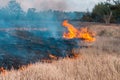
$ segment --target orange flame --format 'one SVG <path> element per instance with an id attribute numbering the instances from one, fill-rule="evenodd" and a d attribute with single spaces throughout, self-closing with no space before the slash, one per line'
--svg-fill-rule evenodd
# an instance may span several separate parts
<path id="1" fill-rule="evenodd" d="M 1 72 L 4 77 L 7 72 L 3 67 L 2 67 L 0 68 L 0 72 Z"/>
<path id="2" fill-rule="evenodd" d="M 33 65 L 31 64 L 27 64 L 29 65 L 24 65 L 22 66 L 17 70 L 22 71 L 29 69 L 27 68 Z"/>
<path id="3" fill-rule="evenodd" d="M 62 25 L 68 29 L 68 32 L 66 32 L 63 34 L 63 38 L 67 39 L 71 39 L 76 38 L 83 39 L 85 41 L 89 42 L 93 42 L 97 39 L 94 38 L 95 34 L 92 32 L 88 31 L 88 28 L 83 28 L 77 29 L 71 24 L 67 22 L 69 21 L 66 20 L 62 22 L 64 23 Z"/>
<path id="4" fill-rule="evenodd" d="M 51 54 L 49 54 L 49 57 L 54 60 L 57 60 L 57 57 Z"/>

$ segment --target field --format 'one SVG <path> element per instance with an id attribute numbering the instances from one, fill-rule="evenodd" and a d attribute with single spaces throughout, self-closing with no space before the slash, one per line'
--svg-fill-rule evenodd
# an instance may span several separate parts
<path id="1" fill-rule="evenodd" d="M 44 63 L 38 62 L 34 64 L 29 65 L 28 67 L 24 67 L 18 70 L 15 70 L 13 69 L 9 71 L 4 70 L 3 73 L 0 74 L 0 80 L 119 80 L 120 78 L 120 25 L 114 24 L 107 25 L 103 24 L 89 23 L 85 23 L 81 25 L 84 25 L 96 33 L 96 40 L 95 42 L 90 44 L 84 43 L 80 43 L 80 45 L 89 45 L 88 48 L 73 49 L 73 52 L 79 54 L 78 58 L 73 59 L 67 58 L 58 60 L 51 63 Z M 81 24 L 80 22 L 79 24 Z"/>

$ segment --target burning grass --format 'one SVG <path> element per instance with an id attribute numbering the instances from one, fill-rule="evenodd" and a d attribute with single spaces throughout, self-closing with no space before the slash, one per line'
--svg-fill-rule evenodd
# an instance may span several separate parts
<path id="1" fill-rule="evenodd" d="M 65 32 L 63 35 L 63 38 L 70 39 L 76 38 L 81 39 L 82 39 L 87 42 L 94 42 L 95 40 L 94 35 L 95 37 L 95 33 L 92 32 L 87 29 L 89 28 L 82 28 L 78 29 L 76 28 L 71 24 L 67 22 L 69 21 L 65 20 L 63 23 L 63 26 L 67 28 L 68 29 L 68 33 Z"/>
<path id="2" fill-rule="evenodd" d="M 65 57 L 73 58 L 77 58 L 78 54 L 72 52 L 73 47 L 74 48 L 78 48 L 83 46 L 79 45 L 78 46 L 79 42 L 85 41 L 85 43 L 90 42 L 94 42 L 95 40 L 93 33 L 94 35 L 94 33 L 87 29 L 89 28 L 83 28 L 79 29 L 75 28 L 72 24 L 68 23 L 68 21 L 64 21 L 63 24 L 63 26 L 67 27 L 68 31 L 68 33 L 64 33 L 63 36 L 64 37 L 60 36 L 60 38 L 52 37 L 47 37 L 40 35 L 39 36 L 34 34 L 32 31 L 28 31 L 26 30 L 22 31 L 18 29 L 14 31 L 7 32 L 3 31 L 0 32 L 3 37 L 1 38 L 5 39 L 6 45 L 3 40 L 0 39 L 1 43 L 3 42 L 3 44 L 0 44 L 0 53 L 3 53 L 2 57 L 1 55 L 0 55 L 3 59 L 0 58 L 1 60 L 0 67 L 4 67 L 6 69 L 11 69 L 12 67 L 16 69 L 20 69 L 18 68 L 22 66 L 22 65 L 26 65 L 30 63 L 34 63 L 39 61 L 46 62 L 52 62 L 49 60 L 58 60 L 60 58 L 67 58 Z M 6 35 L 6 34 L 8 35 L 6 40 Z M 38 31 L 37 34 L 39 34 Z M 9 42 L 8 40 L 9 38 Z"/>
<path id="3" fill-rule="evenodd" d="M 14 70 L 8 71 L 6 75 L 1 75 L 0 78 L 2 80 L 49 80 L 47 79 L 52 80 L 89 80 L 87 79 L 94 80 L 119 80 L 120 76 L 120 68 L 119 70 L 120 64 L 120 58 L 116 56 L 106 54 L 102 55 L 88 54 L 84 54 L 84 58 L 78 58 L 74 60 L 75 59 L 64 59 L 57 61 L 54 62 L 49 64 L 50 63 L 37 63 L 33 65 L 28 67 L 27 69 L 23 70 L 18 70 L 20 71 Z"/>
<path id="4" fill-rule="evenodd" d="M 13 70 L 9 71 L 8 70 L 6 75 L 0 75 L 0 80 L 119 80 L 120 78 L 120 49 L 119 51 L 120 44 L 119 46 L 120 40 L 120 26 L 110 26 L 94 24 L 95 25 L 88 25 L 91 27 L 87 27 L 91 30 L 92 30 L 96 32 L 96 40 L 94 43 L 90 43 L 90 46 L 92 47 L 83 48 L 85 47 L 79 48 L 75 48 L 72 50 L 71 50 L 74 56 L 78 57 L 74 59 L 67 58 L 61 59 L 60 58 L 57 62 L 56 59 L 57 59 L 55 55 L 49 54 L 49 57 L 55 59 L 52 63 L 46 63 L 38 62 L 27 67 L 22 67 L 22 69 L 18 70 Z M 101 35 L 100 34 L 104 29 L 107 32 Z M 87 44 L 79 43 L 81 44 L 79 45 L 89 45 Z M 110 34 L 112 31 L 112 34 L 108 36 L 109 32 Z M 4 71 L 4 69 L 0 69 L 3 71 Z M 80 55 L 77 55 L 78 54 Z"/>

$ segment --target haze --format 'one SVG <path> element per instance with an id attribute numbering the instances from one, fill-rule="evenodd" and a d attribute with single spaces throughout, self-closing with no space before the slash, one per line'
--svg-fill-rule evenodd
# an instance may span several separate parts
<path id="1" fill-rule="evenodd" d="M 19 4 L 20 2 L 20 5 L 24 11 L 27 11 L 29 7 L 30 8 L 36 8 L 37 11 L 43 10 L 47 10 L 51 9 L 53 10 L 68 11 L 86 11 L 88 8 L 89 11 L 93 11 L 92 10 L 96 3 L 97 4 L 99 2 L 104 1 L 106 0 L 16 0 Z M 7 5 L 10 0 L 0 0 L 0 8 L 7 6 Z"/>

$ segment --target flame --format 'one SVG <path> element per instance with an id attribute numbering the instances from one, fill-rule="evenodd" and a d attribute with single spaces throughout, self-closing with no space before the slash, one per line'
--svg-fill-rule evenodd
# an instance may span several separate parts
<path id="1" fill-rule="evenodd" d="M 32 64 L 27 64 L 29 65 L 24 65 L 19 68 L 18 70 L 20 71 L 24 71 L 28 69 L 28 68 L 32 66 Z"/>
<path id="2" fill-rule="evenodd" d="M 97 39 L 94 38 L 95 34 L 95 33 L 89 31 L 88 28 L 82 28 L 78 29 L 73 26 L 72 24 L 68 23 L 68 21 L 66 20 L 62 22 L 64 23 L 62 25 L 68 29 L 68 32 L 64 32 L 63 37 L 63 38 L 68 39 L 78 38 L 83 40 L 87 42 L 93 42 Z"/>
<path id="3" fill-rule="evenodd" d="M 49 54 L 49 57 L 52 59 L 57 60 L 57 57 L 51 54 Z"/>
<path id="4" fill-rule="evenodd" d="M 7 72 L 2 66 L 0 69 L 0 73 L 1 72 L 3 76 L 5 76 Z"/>

